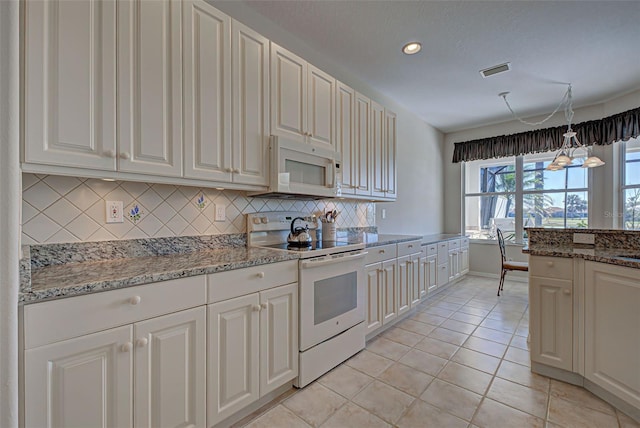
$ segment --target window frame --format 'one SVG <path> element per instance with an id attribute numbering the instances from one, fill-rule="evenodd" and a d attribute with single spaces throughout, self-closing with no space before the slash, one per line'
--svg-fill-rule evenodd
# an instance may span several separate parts
<path id="1" fill-rule="evenodd" d="M 626 185 L 627 160 L 626 159 L 628 142 L 632 140 L 640 145 L 640 137 L 637 138 L 624 141 L 619 143 L 619 166 L 620 164 L 619 172 L 620 172 L 619 176 L 618 209 L 617 217 L 614 221 L 614 226 L 618 227 L 624 230 L 640 230 L 638 229 L 627 229 L 625 216 L 626 210 L 626 191 L 632 189 L 640 189 L 640 183 Z M 640 163 L 640 158 L 632 161 L 634 163 Z M 640 146 L 637 151 L 640 152 Z"/>
<path id="2" fill-rule="evenodd" d="M 515 194 L 515 240 L 509 242 L 512 244 L 521 245 L 525 244 L 524 233 L 524 220 L 523 216 L 524 210 L 524 195 L 558 193 L 565 195 L 565 202 L 567 194 L 582 192 L 586 192 L 588 201 L 587 214 L 588 225 L 592 218 L 593 203 L 592 202 L 592 175 L 591 167 L 587 169 L 587 188 L 570 188 L 556 189 L 524 189 L 524 169 L 525 157 L 536 156 L 534 155 L 521 155 L 516 157 L 500 158 L 486 160 L 488 166 L 492 163 L 499 163 L 501 159 L 507 159 L 514 158 L 515 171 L 516 175 L 516 187 L 515 192 L 506 192 L 466 193 L 468 162 L 462 162 L 463 166 L 461 169 L 461 182 L 462 186 L 461 199 L 461 230 L 466 232 L 466 203 L 467 197 L 476 197 L 496 195 Z M 494 243 L 497 239 L 471 239 L 475 243 Z M 566 229 L 566 201 L 565 203 L 564 225 Z M 539 155 L 551 154 L 556 152 L 547 152 Z M 624 161 L 625 150 L 621 150 Z M 531 159 L 527 159 L 527 163 L 531 163 Z M 640 189 L 640 183 L 636 186 Z"/>

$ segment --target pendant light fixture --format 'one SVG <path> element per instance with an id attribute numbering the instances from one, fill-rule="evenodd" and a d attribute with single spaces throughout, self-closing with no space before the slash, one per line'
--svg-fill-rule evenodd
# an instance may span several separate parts
<path id="1" fill-rule="evenodd" d="M 582 163 L 582 168 L 591 168 L 601 166 L 606 163 L 593 154 L 591 148 L 583 145 L 577 138 L 577 133 L 573 131 L 571 126 L 574 114 L 572 107 L 572 87 L 570 83 L 567 90 L 560 103 L 551 114 L 541 121 L 533 123 L 521 119 L 513 110 L 507 100 L 508 92 L 504 92 L 498 95 L 504 99 L 505 103 L 512 114 L 519 121 L 528 125 L 535 126 L 542 124 L 548 120 L 564 105 L 565 117 L 568 123 L 567 131 L 563 135 L 563 144 L 551 163 L 545 169 L 551 171 L 563 170 L 565 166 L 571 165 L 574 158 L 582 156 L 576 156 L 576 151 L 583 150 L 586 154 L 586 160 Z"/>

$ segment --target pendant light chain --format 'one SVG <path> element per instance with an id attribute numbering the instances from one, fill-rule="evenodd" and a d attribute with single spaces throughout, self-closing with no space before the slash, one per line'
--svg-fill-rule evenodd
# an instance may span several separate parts
<path id="1" fill-rule="evenodd" d="M 503 98 L 505 103 L 515 119 L 524 124 L 531 126 L 537 126 L 542 124 L 546 122 L 554 115 L 558 112 L 563 105 L 569 103 L 569 108 L 571 111 L 571 117 L 573 117 L 573 110 L 570 109 L 571 95 L 571 83 L 569 86 L 563 97 L 561 101 L 551 114 L 542 120 L 538 122 L 529 122 L 525 120 L 518 116 L 512 108 L 507 99 L 508 92 L 504 92 L 498 95 Z M 567 112 L 565 108 L 565 115 L 567 115 Z"/>

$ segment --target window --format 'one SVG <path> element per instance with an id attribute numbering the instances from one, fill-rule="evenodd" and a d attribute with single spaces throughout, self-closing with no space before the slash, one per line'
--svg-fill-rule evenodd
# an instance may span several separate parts
<path id="1" fill-rule="evenodd" d="M 582 159 L 574 159 L 571 165 L 560 171 L 550 171 L 544 170 L 554 158 L 555 152 L 519 157 L 477 161 L 465 163 L 465 232 L 473 239 L 495 239 L 497 227 L 502 230 L 506 240 L 522 242 L 524 227 L 588 228 L 588 202 L 589 198 L 588 169 L 581 167 Z M 640 145 L 639 147 L 638 166 L 640 176 Z M 640 197 L 639 202 L 638 220 L 640 220 Z M 640 181 L 638 181 L 638 192 L 640 195 Z"/>
<path id="2" fill-rule="evenodd" d="M 495 239 L 495 229 L 500 228 L 504 233 L 506 239 L 512 238 L 515 233 L 515 211 L 516 187 L 515 158 L 505 158 L 497 160 L 485 160 L 466 163 L 465 187 L 466 191 L 465 216 L 465 231 L 473 239 Z"/>
<path id="3" fill-rule="evenodd" d="M 624 158 L 623 164 L 622 197 L 622 204 L 625 229 L 634 230 L 640 229 L 640 139 L 632 139 L 624 143 L 624 148 L 623 152 Z"/>

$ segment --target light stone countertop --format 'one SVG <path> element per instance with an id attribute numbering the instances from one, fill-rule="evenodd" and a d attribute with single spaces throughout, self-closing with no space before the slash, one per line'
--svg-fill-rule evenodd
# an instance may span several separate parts
<path id="1" fill-rule="evenodd" d="M 522 251 L 527 254 L 537 256 L 559 257 L 570 258 L 582 258 L 586 260 L 634 268 L 640 268 L 640 249 L 595 248 L 590 246 L 566 245 L 542 245 L 538 244 L 533 248 L 525 247 Z"/>
<path id="2" fill-rule="evenodd" d="M 276 250 L 256 248 L 237 247 L 212 250 L 204 250 L 187 253 L 168 255 L 125 258 L 109 260 L 55 265 L 31 269 L 31 289 L 19 293 L 19 305 L 46 301 L 51 299 L 79 295 L 192 276 L 219 272 L 284 261 L 298 259 L 299 255 Z"/>
<path id="3" fill-rule="evenodd" d="M 412 235 L 390 234 L 366 234 L 363 238 L 366 248 L 374 247 L 405 242 L 417 240 L 422 240 L 422 235 Z"/>

